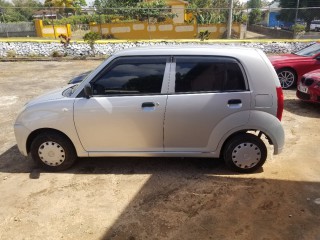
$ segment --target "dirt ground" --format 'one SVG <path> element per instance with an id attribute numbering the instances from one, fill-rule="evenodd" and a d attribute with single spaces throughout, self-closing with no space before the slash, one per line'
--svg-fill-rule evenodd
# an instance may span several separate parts
<path id="1" fill-rule="evenodd" d="M 254 174 L 238 174 L 228 171 L 221 160 L 203 159 L 159 158 L 110 158 L 80 159 L 72 169 L 58 173 L 48 173 L 36 168 L 30 158 L 23 157 L 17 149 L 13 131 L 13 123 L 20 108 L 30 99 L 49 90 L 65 85 L 69 79 L 78 74 L 96 67 L 101 61 L 70 61 L 66 62 L 0 62 L 0 239 L 128 239 L 132 240 L 145 239 L 205 239 L 304 240 L 320 240 L 320 106 L 301 102 L 296 99 L 294 90 L 285 91 L 285 108 L 283 120 L 286 136 L 286 144 L 283 152 L 276 156 L 272 156 L 272 147 L 268 148 L 269 156 L 264 168 Z"/>

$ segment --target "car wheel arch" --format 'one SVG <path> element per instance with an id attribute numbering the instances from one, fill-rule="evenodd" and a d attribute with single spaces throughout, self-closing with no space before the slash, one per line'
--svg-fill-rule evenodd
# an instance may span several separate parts
<path id="1" fill-rule="evenodd" d="M 222 142 L 220 149 L 219 156 L 219 158 L 223 158 L 224 153 L 229 142 L 232 139 L 239 135 L 249 133 L 258 136 L 260 139 L 263 134 L 268 141 L 270 145 L 273 145 L 273 143 L 271 139 L 268 135 L 268 134 L 258 129 L 246 129 L 244 130 L 240 130 L 232 133 L 225 137 L 225 138 Z"/>
<path id="2" fill-rule="evenodd" d="M 69 137 L 64 133 L 63 132 L 56 129 L 50 128 L 39 128 L 41 129 L 37 129 L 30 133 L 27 139 L 26 146 L 27 153 L 30 153 L 31 149 L 31 145 L 35 138 L 39 135 L 45 133 L 56 133 L 61 135 L 67 139 L 71 142 L 75 150 L 76 150 L 76 148 L 73 142 L 70 137 Z"/>

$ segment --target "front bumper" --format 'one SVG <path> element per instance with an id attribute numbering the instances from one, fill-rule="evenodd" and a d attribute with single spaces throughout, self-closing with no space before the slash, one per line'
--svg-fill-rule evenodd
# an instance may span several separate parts
<path id="1" fill-rule="evenodd" d="M 19 150 L 22 155 L 27 156 L 28 156 L 27 147 L 26 142 L 27 144 L 27 139 L 30 133 L 31 133 L 29 129 L 27 129 L 24 125 L 17 123 L 15 123 L 14 126 L 14 131 L 17 144 Z"/>

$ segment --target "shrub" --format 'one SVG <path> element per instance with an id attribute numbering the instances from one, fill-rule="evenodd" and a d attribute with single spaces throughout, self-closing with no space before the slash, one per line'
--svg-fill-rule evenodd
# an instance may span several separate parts
<path id="1" fill-rule="evenodd" d="M 52 57 L 61 57 L 64 55 L 60 52 L 55 50 L 55 52 L 54 50 L 51 54 Z"/>
<path id="2" fill-rule="evenodd" d="M 300 24 L 296 24 L 292 26 L 292 30 L 293 30 L 295 34 L 299 34 L 300 33 L 305 32 L 305 28 L 306 28 L 304 25 Z"/>
<path id="3" fill-rule="evenodd" d="M 207 30 L 203 31 L 199 31 L 201 32 L 197 35 L 197 39 L 198 38 L 202 41 L 210 39 L 209 38 L 211 33 Z"/>
<path id="4" fill-rule="evenodd" d="M 15 58 L 16 56 L 16 51 L 14 50 L 8 50 L 6 53 L 7 57 L 11 58 Z"/>
<path id="5" fill-rule="evenodd" d="M 86 33 L 83 38 L 85 42 L 87 42 L 90 46 L 91 49 L 93 53 L 94 56 L 95 54 L 95 52 L 94 45 L 96 41 L 97 40 L 101 39 L 101 35 L 99 33 L 93 32 L 88 32 L 90 33 Z"/>

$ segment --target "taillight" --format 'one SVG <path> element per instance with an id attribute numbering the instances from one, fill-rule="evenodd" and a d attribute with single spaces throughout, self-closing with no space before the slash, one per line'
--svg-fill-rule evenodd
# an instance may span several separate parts
<path id="1" fill-rule="evenodd" d="M 282 116 L 282 115 L 284 107 L 284 97 L 283 92 L 281 87 L 278 87 L 276 88 L 277 96 L 278 101 L 277 99 L 278 106 L 277 111 L 277 117 L 281 122 Z"/>

